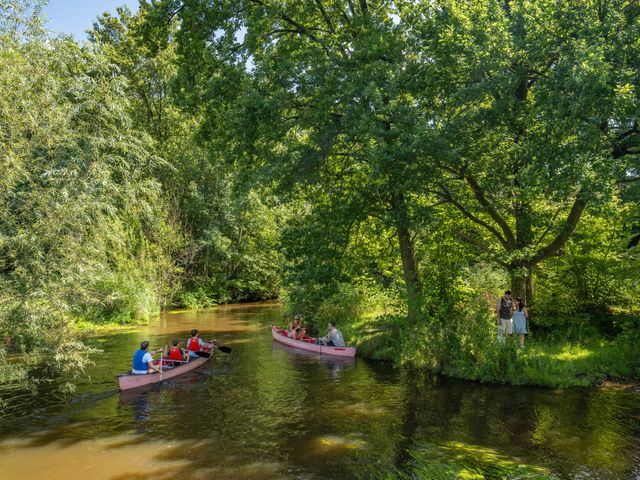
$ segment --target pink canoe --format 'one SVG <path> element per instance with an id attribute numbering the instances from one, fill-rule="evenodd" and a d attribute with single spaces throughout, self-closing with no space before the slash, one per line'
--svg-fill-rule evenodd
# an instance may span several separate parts
<path id="1" fill-rule="evenodd" d="M 207 362 L 213 355 L 213 348 L 209 357 L 200 357 L 192 359 L 186 362 L 172 368 L 163 368 L 162 373 L 158 373 L 135 375 L 127 373 L 117 375 L 119 386 L 121 391 L 135 388 L 167 380 L 195 369 Z M 178 361 L 173 364 L 178 365 Z"/>
<path id="2" fill-rule="evenodd" d="M 322 355 L 329 355 L 354 358 L 356 354 L 356 347 L 339 347 L 320 345 L 316 345 L 316 338 L 306 338 L 302 340 L 295 340 L 288 337 L 288 332 L 272 325 L 272 338 L 276 341 L 296 348 L 316 352 Z"/>

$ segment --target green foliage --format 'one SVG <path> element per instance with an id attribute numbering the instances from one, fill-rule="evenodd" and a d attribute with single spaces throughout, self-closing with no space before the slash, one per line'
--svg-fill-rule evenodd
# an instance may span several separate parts
<path id="1" fill-rule="evenodd" d="M 640 286 L 636 280 L 640 274 L 637 249 L 627 249 L 628 233 L 618 227 L 625 219 L 626 215 L 624 211 L 608 210 L 608 216 L 588 217 L 581 223 L 563 256 L 553 259 L 537 276 L 536 324 L 552 327 L 568 327 L 574 323 L 589 325 L 610 334 L 632 329 L 640 316 L 640 310 L 636 300 L 640 292 Z"/>
<path id="2" fill-rule="evenodd" d="M 171 163 L 158 166 L 154 173 L 172 203 L 170 210 L 187 236 L 176 259 L 184 274 L 183 289 L 174 296 L 173 301 L 176 305 L 197 307 L 233 301 L 259 300 L 276 297 L 278 293 L 280 257 L 276 248 L 283 212 L 272 199 L 262 197 L 260 190 L 247 188 L 241 184 L 240 174 L 226 157 L 228 146 L 222 147 L 229 120 L 216 113 L 209 117 L 202 117 L 201 105 L 191 104 L 192 89 L 182 90 L 183 74 L 179 69 L 181 44 L 174 40 L 183 33 L 174 20 L 166 22 L 156 17 L 163 7 L 143 4 L 134 16 L 125 8 L 119 9 L 117 18 L 105 13 L 95 24 L 90 36 L 110 60 L 119 67 L 128 80 L 126 94 L 130 101 L 129 111 L 135 125 L 154 139 L 153 152 Z M 213 137 L 204 134 L 205 125 L 210 125 L 215 121 L 225 122 Z M 215 92 L 217 106 L 226 101 L 227 92 Z"/>
<path id="3" fill-rule="evenodd" d="M 78 375 L 86 364 L 90 350 L 75 339 L 72 325 L 76 319 L 83 318 L 96 322 L 141 320 L 157 312 L 170 294 L 175 269 L 170 259 L 181 238 L 169 222 L 158 182 L 149 174 L 162 162 L 150 152 L 149 137 L 133 128 L 127 113 L 128 104 L 122 90 L 126 82 L 105 60 L 99 51 L 80 48 L 70 39 L 50 39 L 28 27 L 19 39 L 12 30 L 0 32 L 0 124 L 4 133 L 0 143 L 0 206 L 0 336 L 7 351 L 27 353 L 30 361 L 46 360 L 49 372 L 72 370 Z M 40 19 L 25 17 L 26 25 L 37 24 Z M 21 7 L 15 3 L 12 13 Z M 3 363 L 3 370 L 13 368 Z"/>
<path id="4" fill-rule="evenodd" d="M 72 325 L 139 322 L 171 304 L 195 308 L 224 302 L 262 300 L 283 294 L 289 310 L 302 313 L 312 329 L 333 319 L 366 356 L 483 381 L 564 385 L 596 382 L 607 374 L 633 377 L 638 369 L 631 360 L 640 316 L 637 251 L 638 211 L 640 53 L 637 26 L 640 12 L 633 2 L 524 1 L 336 2 L 236 1 L 142 2 L 136 14 L 123 7 L 96 20 L 88 44 L 80 46 L 68 38 L 48 38 L 42 27 L 39 2 L 0 0 L 0 297 L 0 377 L 19 383 L 28 377 L 27 370 L 7 367 L 10 352 L 84 365 L 72 335 Z M 492 309 L 499 292 L 510 285 L 530 303 L 533 325 L 546 330 L 521 350 L 512 342 L 497 343 Z"/>

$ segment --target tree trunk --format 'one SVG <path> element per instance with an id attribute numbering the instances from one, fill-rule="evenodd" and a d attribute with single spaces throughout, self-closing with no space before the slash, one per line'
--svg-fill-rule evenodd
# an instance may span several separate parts
<path id="1" fill-rule="evenodd" d="M 404 280 L 407 293 L 408 309 L 408 320 L 412 323 L 416 321 L 420 313 L 422 296 L 422 288 L 418 273 L 417 264 L 415 258 L 415 251 L 410 232 L 407 228 L 398 228 L 397 233 L 399 241 L 403 270 Z"/>
<path id="2" fill-rule="evenodd" d="M 512 296 L 515 298 L 522 298 L 526 306 L 532 305 L 533 299 L 533 291 L 532 272 L 530 268 L 519 266 L 513 268 L 509 271 Z"/>
<path id="3" fill-rule="evenodd" d="M 524 298 L 526 290 L 526 278 L 521 273 L 520 269 L 509 272 L 512 296 L 515 298 Z"/>
<path id="4" fill-rule="evenodd" d="M 391 205 L 396 218 L 396 230 L 398 238 L 402 263 L 404 280 L 407 294 L 408 312 L 408 321 L 414 323 L 418 318 L 420 313 L 422 300 L 422 287 L 418 271 L 418 267 L 415 256 L 415 249 L 413 239 L 409 228 L 405 200 L 403 194 L 398 194 L 392 196 Z"/>

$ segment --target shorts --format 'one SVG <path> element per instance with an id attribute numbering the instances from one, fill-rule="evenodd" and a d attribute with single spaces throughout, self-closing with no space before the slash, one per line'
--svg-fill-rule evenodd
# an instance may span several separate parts
<path id="1" fill-rule="evenodd" d="M 513 332 L 513 320 L 511 319 L 501 319 L 501 329 L 503 334 L 512 334 Z M 500 324 L 499 327 L 500 329 Z"/>

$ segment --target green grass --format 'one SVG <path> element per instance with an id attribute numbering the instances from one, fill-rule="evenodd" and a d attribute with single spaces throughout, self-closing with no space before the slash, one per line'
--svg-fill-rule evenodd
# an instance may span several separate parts
<path id="1" fill-rule="evenodd" d="M 135 330 L 138 326 L 147 324 L 148 320 L 142 319 L 123 324 L 122 321 L 106 321 L 102 323 L 97 323 L 84 319 L 79 319 L 74 322 L 73 327 L 78 334 L 82 335 L 103 334 L 111 332 Z"/>
<path id="2" fill-rule="evenodd" d="M 553 387 L 564 387 L 597 385 L 609 380 L 636 383 L 640 380 L 640 342 L 637 337 L 629 334 L 607 339 L 593 331 L 583 334 L 578 338 L 565 338 L 557 331 L 553 337 L 529 336 L 524 347 L 520 349 L 517 337 L 508 338 L 504 341 L 498 341 L 493 332 L 493 325 L 469 325 L 457 330 L 435 324 L 410 326 L 401 318 L 379 318 L 367 317 L 359 320 L 344 330 L 347 338 L 358 346 L 359 355 L 373 359 L 390 361 L 397 365 L 430 370 L 446 376 L 484 382 Z"/>

